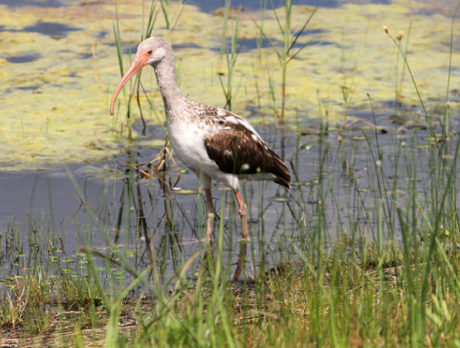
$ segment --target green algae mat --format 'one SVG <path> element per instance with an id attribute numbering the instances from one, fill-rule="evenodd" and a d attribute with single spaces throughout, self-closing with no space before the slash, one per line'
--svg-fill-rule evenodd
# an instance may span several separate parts
<path id="1" fill-rule="evenodd" d="M 84 163 L 109 159 L 131 144 L 158 146 L 164 140 L 141 134 L 137 126 L 140 111 L 135 102 L 131 103 L 130 118 L 126 118 L 129 88 L 119 98 L 115 117 L 110 117 L 108 110 L 111 96 L 120 76 L 113 28 L 118 24 L 120 29 L 124 68 L 129 65 L 146 25 L 151 4 L 147 1 L 69 1 L 63 7 L 8 7 L 0 4 L 0 81 L 0 170 L 36 170 L 59 164 Z M 453 43 L 449 93 L 450 107 L 453 114 L 458 111 L 460 72 L 458 64 L 459 23 L 452 24 L 453 11 L 439 10 L 433 2 L 396 1 L 387 5 L 365 4 L 346 4 L 337 8 L 318 8 L 305 33 L 299 37 L 297 45 L 309 44 L 288 64 L 286 117 L 290 127 L 301 127 L 311 119 L 326 118 L 332 123 L 342 123 L 364 113 L 370 114 L 369 95 L 378 115 L 392 115 L 395 99 L 416 117 L 420 117 L 419 101 L 407 70 L 395 45 L 381 28 L 386 25 L 408 56 L 409 65 L 431 116 L 438 117 L 445 111 L 438 106 L 446 99 L 450 52 Z M 281 89 L 281 68 L 273 46 L 281 48 L 283 39 L 276 17 L 283 21 L 284 12 L 282 8 L 275 11 L 242 11 L 227 23 L 230 27 L 238 21 L 238 57 L 233 73 L 233 110 L 257 125 L 273 123 L 274 110 L 279 109 Z M 153 33 L 168 38 L 175 50 L 178 79 L 184 95 L 194 100 L 221 106 L 226 105 L 219 78 L 227 74 L 225 60 L 221 50 L 224 19 L 221 12 L 204 13 L 194 6 L 172 3 L 169 13 L 175 27 L 168 31 L 159 5 Z M 143 73 L 140 99 L 145 120 L 149 125 L 163 125 L 165 120 L 152 68 Z M 292 21 L 292 31 L 299 30 L 313 9 L 306 6 L 294 6 Z M 267 39 L 262 40 L 258 26 L 262 26 Z"/>

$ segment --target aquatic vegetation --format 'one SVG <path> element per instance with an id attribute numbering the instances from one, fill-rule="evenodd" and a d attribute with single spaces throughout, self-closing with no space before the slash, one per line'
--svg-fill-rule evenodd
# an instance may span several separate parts
<path id="1" fill-rule="evenodd" d="M 454 346 L 460 343 L 460 295 L 458 191 L 459 138 L 454 131 L 458 123 L 459 102 L 455 20 L 452 13 L 430 13 L 430 5 L 397 0 L 389 4 L 346 4 L 337 8 L 318 8 L 306 32 L 298 37 L 298 47 L 309 43 L 287 67 L 285 124 L 277 137 L 271 127 L 265 138 L 284 153 L 294 181 L 288 197 L 265 183 L 242 184 L 249 208 L 251 244 L 244 250 L 234 238 L 240 234 L 235 202 L 224 188 L 215 195 L 220 207 L 214 227 L 216 246 L 213 253 L 205 243 L 204 202 L 196 203 L 196 181 L 188 185 L 189 176 L 170 162 L 160 176 L 147 163 L 136 171 L 137 161 L 152 155 L 138 154 L 140 145 L 160 149 L 164 143 L 163 132 L 157 132 L 164 121 L 153 72 L 144 72 L 138 91 L 147 131 L 143 136 L 138 107 L 132 104 L 129 119 L 125 117 L 128 93 L 121 98 L 115 118 L 108 117 L 108 102 L 120 74 L 112 32 L 115 8 L 109 1 L 87 1 L 62 8 L 0 7 L 1 89 L 0 162 L 1 170 L 45 169 L 54 164 L 99 161 L 121 153 L 119 163 L 102 167 L 93 163 L 65 172 L 77 206 L 69 222 L 43 221 L 27 216 L 27 224 L 0 226 L 0 319 L 2 345 L 149 346 Z M 225 20 L 219 11 L 211 15 L 189 5 L 165 1 L 163 15 L 157 16 L 153 27 L 144 16 L 152 10 L 150 1 L 143 1 L 144 11 L 130 0 L 118 0 L 121 56 L 126 67 L 141 36 L 150 30 L 173 41 L 182 91 L 195 99 L 218 105 L 226 104 L 217 73 L 227 73 L 219 64 L 220 33 Z M 263 17 L 263 33 L 281 48 L 284 41 L 274 14 L 241 10 L 238 17 L 237 64 L 232 65 L 232 109 L 243 115 L 246 111 L 254 124 L 273 124 L 283 82 L 273 71 L 280 63 L 271 45 L 262 42 L 253 18 Z M 292 28 L 301 28 L 313 9 L 302 6 L 292 6 Z M 232 283 L 228 281 L 236 266 L 243 265 L 242 282 Z M 285 9 L 276 9 L 280 23 L 285 19 Z M 88 184 L 92 180 L 99 182 L 100 191 Z M 385 24 L 391 38 L 381 29 Z M 141 179 L 154 173 L 150 181 Z"/>
<path id="2" fill-rule="evenodd" d="M 0 156 L 0 164 L 3 169 L 42 169 L 51 164 L 70 163 L 108 159 L 124 147 L 128 128 L 124 117 L 109 118 L 107 110 L 110 95 L 119 75 L 112 31 L 115 9 L 111 2 L 99 1 L 53 8 L 20 7 L 12 9 L 0 4 L 0 19 L 3 26 L 0 43 L 1 110 L 0 143 L 4 150 Z M 287 123 L 303 124 L 306 120 L 325 116 L 316 107 L 321 104 L 331 122 L 341 122 L 345 110 L 342 87 L 352 84 L 353 98 L 347 109 L 357 113 L 367 107 L 366 93 L 373 95 L 377 114 L 392 112 L 387 103 L 394 101 L 394 60 L 390 58 L 394 49 L 380 29 L 384 24 L 396 32 L 405 30 L 412 23 L 408 59 L 421 93 L 430 110 L 436 110 L 436 104 L 445 98 L 446 74 L 449 62 L 451 22 L 442 15 L 427 15 L 403 4 L 381 5 L 363 5 L 347 4 L 338 8 L 321 8 L 311 20 L 310 29 L 297 40 L 300 45 L 309 43 L 309 47 L 290 62 L 287 72 L 290 78 L 285 90 L 290 102 L 285 106 Z M 223 105 L 227 102 L 219 91 L 219 34 L 225 18 L 201 12 L 194 6 L 171 3 L 171 15 L 176 20 L 177 6 L 181 6 L 180 19 L 176 21 L 172 38 L 179 67 L 180 85 L 185 94 L 213 105 Z M 276 54 L 270 46 L 258 48 L 238 52 L 238 63 L 233 70 L 234 90 L 232 108 L 240 114 L 256 106 L 258 111 L 251 119 L 252 123 L 273 122 L 270 85 L 275 93 L 281 93 L 281 82 L 278 76 L 265 73 L 278 64 Z M 134 48 L 141 38 L 141 27 L 146 24 L 139 4 L 134 6 L 129 1 L 118 1 L 118 8 L 123 48 L 130 44 Z M 257 40 L 261 37 L 254 22 L 261 14 L 256 11 L 244 13 L 238 20 L 238 40 Z M 162 124 L 161 98 L 149 96 L 152 108 L 141 93 L 140 97 L 147 124 Z M 269 13 L 264 15 L 264 33 L 275 42 L 283 43 L 276 18 Z M 312 9 L 293 5 L 292 28 L 301 28 Z M 418 103 L 415 91 L 407 82 L 403 86 L 400 102 L 410 109 Z M 153 72 L 143 73 L 142 83 L 147 93 L 156 89 Z M 163 16 L 157 16 L 154 35 L 167 35 L 168 30 Z M 55 37 L 39 29 L 44 22 L 59 29 Z M 456 116 L 458 99 L 455 94 L 450 93 L 451 112 Z M 460 78 L 454 69 L 450 77 L 450 86 L 457 86 Z M 279 21 L 284 21 L 284 8 L 276 11 Z M 261 69 L 256 69 L 259 50 L 262 58 Z M 150 12 L 150 2 L 145 2 L 144 15 Z M 138 110 L 132 109 L 134 121 L 139 120 Z M 458 53 L 454 49 L 451 61 L 458 61 Z M 134 141 L 143 137 L 139 132 L 133 132 Z M 124 62 L 129 62 L 132 51 L 125 55 Z"/>
<path id="3" fill-rule="evenodd" d="M 227 0 L 225 5 L 224 14 L 224 21 L 222 31 L 222 40 L 221 44 L 219 64 L 222 65 L 222 61 L 225 61 L 225 70 L 222 66 L 217 72 L 224 96 L 225 96 L 225 102 L 224 108 L 232 111 L 233 91 L 233 73 L 238 57 L 238 52 L 237 48 L 238 42 L 238 31 L 240 11 L 236 10 L 236 18 L 232 18 L 231 6 L 231 2 Z M 225 83 L 224 80 L 224 75 L 225 77 Z"/>
<path id="4" fill-rule="evenodd" d="M 278 58 L 281 69 L 281 94 L 280 98 L 281 102 L 280 111 L 275 109 L 274 112 L 275 125 L 277 128 L 279 123 L 284 124 L 285 122 L 285 114 L 287 99 L 286 91 L 287 85 L 287 75 L 288 65 L 302 50 L 306 48 L 309 42 L 306 42 L 300 45 L 300 47 L 296 47 L 299 37 L 307 33 L 307 27 L 317 9 L 313 9 L 309 16 L 308 14 L 301 28 L 298 28 L 294 35 L 294 30 L 291 26 L 292 18 L 292 11 L 293 5 L 291 0 L 286 0 L 284 4 L 284 21 L 282 24 L 276 10 L 272 11 L 278 25 L 281 34 L 283 38 L 283 48 L 278 48 L 265 33 L 262 26 L 255 22 L 255 23 L 263 38 L 264 38 L 269 42 L 271 47 L 275 52 Z M 275 96 L 277 94 L 272 91 L 271 95 Z M 270 80 L 270 86 L 273 86 L 271 82 Z"/>
<path id="5" fill-rule="evenodd" d="M 0 320 L 6 333 L 11 333 L 11 313 L 24 313 L 15 317 L 15 342 L 71 342 L 70 336 L 83 345 L 129 346 L 164 345 L 184 346 L 197 345 L 220 346 L 224 344 L 261 346 L 332 345 L 380 345 L 405 346 L 418 345 L 447 346 L 460 339 L 458 327 L 459 271 L 459 224 L 455 200 L 458 193 L 456 175 L 460 144 L 457 136 L 437 155 L 436 141 L 412 137 L 395 140 L 393 144 L 381 143 L 383 135 L 372 129 L 365 132 L 358 130 L 335 142 L 325 133 L 295 139 L 297 145 L 291 159 L 294 178 L 305 160 L 310 160 L 308 182 L 294 182 L 291 197 L 283 199 L 263 185 L 254 197 L 252 187 L 247 186 L 251 218 L 260 220 L 250 224 L 251 244 L 245 258 L 245 281 L 231 284 L 228 280 L 241 255 L 233 239 L 239 234 L 238 215 L 228 191 L 222 191 L 215 233 L 217 244 L 213 256 L 199 237 L 205 235 L 202 207 L 184 205 L 185 195 L 174 201 L 174 195 L 155 196 L 159 186 L 141 182 L 132 169 L 125 175 L 122 192 L 107 188 L 120 204 L 107 203 L 108 219 L 90 204 L 88 196 L 69 171 L 77 195 L 89 219 L 80 226 L 79 236 L 88 236 L 75 256 L 68 259 L 50 238 L 60 238 L 59 232 L 47 233 L 47 225 L 31 226 L 29 233 L 19 233 L 15 227 L 0 231 L 0 260 L 11 276 L 1 279 L 5 299 L 14 298 L 14 312 L 3 306 L 9 301 L 0 301 Z M 182 225 L 187 218 L 197 236 L 189 240 Z M 420 170 L 421 158 L 428 158 L 429 171 Z M 164 178 L 166 183 L 174 181 L 167 171 Z M 38 301 L 21 301 L 33 294 Z M 30 321 L 39 314 L 41 322 Z M 277 203 L 277 210 L 268 208 Z M 43 260 L 51 260 L 47 267 Z"/>

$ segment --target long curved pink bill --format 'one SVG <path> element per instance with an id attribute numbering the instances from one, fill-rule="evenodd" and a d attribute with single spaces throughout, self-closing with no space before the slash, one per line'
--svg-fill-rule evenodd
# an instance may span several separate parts
<path id="1" fill-rule="evenodd" d="M 119 94 L 124 86 L 130 79 L 133 76 L 138 72 L 146 65 L 147 65 L 147 59 L 143 59 L 139 57 L 136 57 L 136 58 L 128 70 L 124 75 L 118 85 L 113 95 L 110 107 L 110 114 L 113 115 L 114 113 L 114 109 L 115 103 Z"/>

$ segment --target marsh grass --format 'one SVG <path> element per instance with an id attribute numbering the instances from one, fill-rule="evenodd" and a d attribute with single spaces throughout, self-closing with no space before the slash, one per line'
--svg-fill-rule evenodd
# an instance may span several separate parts
<path id="1" fill-rule="evenodd" d="M 93 228 L 106 237 L 106 248 L 96 253 L 89 241 L 79 255 L 85 266 L 60 266 L 60 261 L 47 269 L 33 263 L 47 258 L 43 255 L 14 266 L 18 275 L 6 282 L 0 314 L 2 325 L 25 342 L 45 340 L 83 346 L 90 343 L 99 346 L 265 346 L 301 346 L 310 345 L 333 346 L 368 345 L 415 346 L 448 346 L 459 340 L 458 301 L 460 294 L 459 267 L 459 223 L 456 211 L 456 172 L 459 144 L 458 140 L 438 149 L 424 131 L 384 144 L 381 133 L 373 131 L 342 132 L 343 140 L 336 144 L 324 131 L 309 139 L 309 147 L 298 137 L 291 161 L 296 172 L 305 152 L 314 160 L 309 182 L 298 186 L 295 181 L 288 207 L 289 220 L 278 227 L 276 233 L 280 238 L 273 240 L 267 234 L 272 226 L 250 224 L 252 241 L 249 247 L 244 281 L 231 284 L 232 265 L 238 257 L 238 249 L 232 250 L 232 237 L 239 234 L 237 214 L 229 192 L 223 191 L 219 207 L 219 218 L 215 231 L 215 248 L 213 253 L 204 243 L 191 257 L 169 256 L 178 258 L 173 274 L 167 275 L 163 262 L 170 262 L 167 257 L 154 257 L 143 270 L 138 271 L 129 256 L 127 232 L 142 236 L 141 223 L 133 232 L 132 221 L 140 221 L 139 208 L 121 210 L 121 230 L 117 243 L 73 178 L 75 190 L 86 211 L 90 222 L 79 234 L 89 233 Z M 2 246 L 3 262 L 28 253 L 31 245 L 36 247 L 48 242 L 46 233 L 38 232 L 41 237 L 22 239 L 12 226 Z M 125 202 L 138 202 L 135 172 L 127 171 L 126 187 L 121 199 Z M 245 185 L 244 190 L 250 206 L 259 206 L 259 217 L 267 208 L 263 189 L 254 197 Z M 365 156 L 368 179 L 364 180 L 356 173 L 363 164 L 359 156 Z M 158 256 L 167 251 L 168 246 L 154 243 L 152 255 Z M 420 171 L 421 157 L 429 158 L 430 170 Z M 175 223 L 180 213 L 176 212 L 171 222 Z M 171 225 L 164 233 L 174 233 Z M 41 253 L 51 252 L 39 247 Z M 274 248 L 279 255 L 273 259 Z"/>
<path id="2" fill-rule="evenodd" d="M 398 107 L 398 103 L 401 97 L 406 70 L 406 66 L 404 64 L 400 69 L 400 51 L 398 48 L 395 66 L 395 112 L 397 113 L 399 112 Z M 410 35 L 412 30 L 412 22 L 410 21 L 407 31 L 405 35 L 402 31 L 397 34 L 396 38 L 398 42 L 398 45 L 401 45 L 404 38 L 405 44 L 404 53 L 406 56 L 409 48 L 410 39 Z"/>
<path id="3" fill-rule="evenodd" d="M 247 252 L 232 240 L 239 235 L 238 217 L 233 199 L 227 191 L 220 192 L 219 212 L 214 231 L 215 245 L 213 249 L 202 242 L 189 256 L 184 250 L 179 219 L 196 232 L 197 239 L 205 235 L 203 203 L 185 210 L 170 193 L 177 174 L 165 171 L 159 178 L 161 193 L 145 187 L 131 165 L 127 168 L 114 219 L 105 220 L 92 206 L 71 171 L 67 172 L 88 219 L 85 225 L 75 222 L 82 247 L 71 263 L 56 246 L 56 241 L 44 224 L 31 225 L 26 237 L 12 224 L 0 236 L 0 258 L 9 276 L 1 280 L 0 322 L 5 336 L 19 344 L 83 346 L 87 345 L 113 347 L 181 346 L 259 346 L 458 346 L 460 342 L 460 271 L 459 267 L 460 223 L 457 211 L 457 173 L 460 139 L 454 135 L 440 139 L 434 136 L 443 127 L 408 132 L 403 136 L 396 131 L 383 135 L 375 129 L 342 130 L 338 136 L 320 119 L 318 133 L 306 137 L 289 132 L 294 139 L 289 162 L 293 176 L 293 187 L 288 198 L 281 191 L 268 198 L 262 182 L 256 195 L 250 184 L 243 184 L 244 193 L 256 223 L 250 223 L 251 242 Z M 146 207 L 149 202 L 155 210 L 161 209 L 154 202 L 164 203 L 160 223 L 149 221 Z M 273 226 L 265 221 L 264 215 L 274 203 L 283 206 Z M 241 282 L 230 282 L 232 272 L 241 257 L 245 268 Z M 95 233 L 103 238 L 104 248 L 96 249 L 92 241 Z M 374 101 L 369 94 L 369 114 L 375 124 Z M 405 50 L 400 53 L 416 88 Z M 129 149 L 127 156 L 131 164 L 136 164 L 135 151 Z M 308 170 L 308 182 L 301 182 L 301 170 Z M 140 267 L 137 253 L 133 258 L 133 244 L 144 261 Z M 396 46 L 402 48 L 396 40 L 389 36 Z"/>
<path id="4" fill-rule="evenodd" d="M 122 49 L 122 39 L 120 29 L 120 25 L 118 9 L 118 5 L 115 3 L 115 12 L 116 16 L 113 25 L 113 33 L 114 35 L 118 61 L 120 73 L 121 78 L 124 74 L 123 56 Z M 132 124 L 133 122 L 131 116 L 131 98 L 133 94 L 130 86 L 130 89 L 127 106 L 126 115 L 126 120 L 128 127 L 128 137 L 132 142 Z M 130 84 L 131 87 L 131 81 Z"/>
<path id="5" fill-rule="evenodd" d="M 449 95 L 450 87 L 451 83 L 450 82 L 452 70 L 452 59 L 454 39 L 454 27 L 457 16 L 458 11 L 460 7 L 460 0 L 455 9 L 454 13 L 452 17 L 450 35 L 449 54 L 448 71 L 447 73 L 446 92 L 444 104 L 443 127 L 444 135 L 446 138 L 450 134 L 451 126 L 451 116 L 449 106 Z"/>
<path id="6" fill-rule="evenodd" d="M 351 184 L 342 196 L 330 171 L 330 165 L 348 159 L 352 168 L 355 164 L 346 146 L 332 153 L 327 138 L 319 136 L 316 143 L 320 149 L 315 184 L 306 189 L 294 189 L 291 210 L 296 222 L 284 226 L 287 242 L 279 244 L 287 253 L 275 264 L 264 261 L 270 248 L 264 247 L 263 230 L 254 235 L 249 253 L 261 261 L 254 273 L 241 283 L 229 283 L 232 259 L 224 256 L 229 231 L 224 224 L 227 214 L 237 215 L 234 209 L 228 209 L 227 193 L 221 200 L 214 258 L 202 258 L 211 251 L 204 245 L 202 250 L 180 264 L 172 278 L 162 278 L 158 273 L 162 265 L 154 263 L 126 283 L 116 279 L 128 269 L 135 272 L 122 247 L 109 243 L 108 256 L 118 249 L 116 263 L 85 250 L 82 255 L 88 265 L 86 275 L 67 270 L 50 283 L 27 270 L 6 291 L 16 302 L 12 304 L 16 311 L 0 310 L 4 328 L 14 324 L 7 316 L 15 312 L 14 331 L 24 339 L 31 334 L 56 339 L 71 331 L 76 334 L 76 341 L 108 346 L 141 346 L 252 345 L 256 346 L 349 345 L 446 345 L 458 339 L 458 297 L 460 293 L 458 262 L 458 218 L 444 203 L 454 186 L 452 166 L 447 164 L 436 212 L 431 215 L 424 196 L 415 194 L 418 173 L 413 170 L 421 153 L 433 151 L 433 147 L 400 151 L 401 163 L 404 156 L 403 172 L 409 170 L 408 179 L 396 185 L 410 185 L 408 197 L 395 208 L 397 216 L 390 218 L 385 204 L 392 206 L 395 202 L 386 203 L 387 184 L 370 183 L 371 187 L 365 187 L 344 169 L 343 173 Z M 331 236 L 329 210 L 335 199 L 337 205 L 346 205 L 354 215 L 340 237 Z M 131 290 L 143 282 L 142 292 L 148 292 L 150 300 L 139 296 L 129 299 Z M 375 165 L 371 174 L 383 181 L 387 176 L 381 166 Z M 73 324 L 57 331 L 54 325 L 66 316 Z M 363 214 L 374 216 L 375 224 L 355 223 Z M 198 259 L 201 265 L 190 279 L 190 270 Z M 366 137 L 370 147 L 375 147 L 376 138 L 371 134 Z M 401 233 L 402 243 L 395 234 L 393 239 L 390 224 Z M 426 192 L 432 185 L 429 179 L 420 192 Z M 92 336 L 80 334 L 89 328 Z M 375 163 L 372 153 L 368 163 Z M 309 207 L 311 199 L 319 202 Z M 108 275 L 101 278 L 101 269 Z M 71 316 L 69 310 L 80 314 Z M 56 298 L 63 302 L 56 306 Z M 375 232 L 375 238 L 367 237 Z M 30 320 L 39 317 L 40 322 Z"/>
<path id="7" fill-rule="evenodd" d="M 263 38 L 266 39 L 277 56 L 281 70 L 281 104 L 279 112 L 275 110 L 274 114 L 276 127 L 280 124 L 285 124 L 285 116 L 287 95 L 286 91 L 288 74 L 288 64 L 302 51 L 308 46 L 308 43 L 302 43 L 299 48 L 295 47 L 298 40 L 305 32 L 307 27 L 316 11 L 316 9 L 312 10 L 310 14 L 306 19 L 301 27 L 295 33 L 292 27 L 292 0 L 286 0 L 284 3 L 284 21 L 280 17 L 272 1 L 273 14 L 278 25 L 279 32 L 283 40 L 283 48 L 278 48 L 271 37 L 266 34 L 263 28 L 264 15 L 262 16 L 260 24 L 254 20 L 254 23 L 260 33 L 259 43 Z M 269 76 L 269 86 L 273 97 L 274 95 L 272 80 Z"/>
<path id="8" fill-rule="evenodd" d="M 236 12 L 236 18 L 233 19 L 230 12 L 231 10 L 231 0 L 226 0 L 225 5 L 223 23 L 220 56 L 220 61 L 224 60 L 226 67 L 225 72 L 222 68 L 218 73 L 218 77 L 225 99 L 225 108 L 231 110 L 234 97 L 234 83 L 233 79 L 235 66 L 238 58 L 238 34 L 240 10 L 239 8 Z"/>

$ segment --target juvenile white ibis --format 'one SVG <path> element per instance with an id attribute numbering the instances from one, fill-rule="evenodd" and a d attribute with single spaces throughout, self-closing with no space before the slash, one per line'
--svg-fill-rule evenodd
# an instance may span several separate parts
<path id="1" fill-rule="evenodd" d="M 136 57 L 128 71 L 123 76 L 115 91 L 111 103 L 110 112 L 113 116 L 115 102 L 121 90 L 128 80 L 147 65 L 151 65 L 154 69 L 163 100 L 171 144 L 175 154 L 189 168 L 195 173 L 202 182 L 205 190 L 208 219 L 207 234 L 208 241 L 211 241 L 212 225 L 214 211 L 211 192 L 211 183 L 212 179 L 222 182 L 233 190 L 239 207 L 238 212 L 241 217 L 243 240 L 249 241 L 246 207 L 239 186 L 239 178 L 271 180 L 288 188 L 290 187 L 290 176 L 289 171 L 281 159 L 263 140 L 253 127 L 244 119 L 228 110 L 191 101 L 182 95 L 176 81 L 174 56 L 171 46 L 160 37 L 151 37 L 140 43 L 138 47 Z"/>

